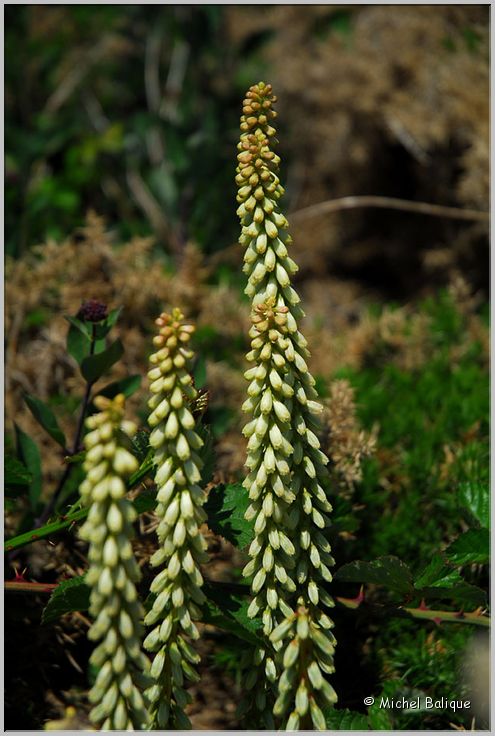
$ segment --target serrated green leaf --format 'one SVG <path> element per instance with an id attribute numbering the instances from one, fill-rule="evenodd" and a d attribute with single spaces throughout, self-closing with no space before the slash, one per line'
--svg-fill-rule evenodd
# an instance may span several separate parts
<path id="1" fill-rule="evenodd" d="M 426 587 L 449 587 L 463 580 L 457 570 L 445 562 L 443 558 L 438 554 L 436 554 L 414 583 L 414 587 L 418 589 Z"/>
<path id="2" fill-rule="evenodd" d="M 213 532 L 222 536 L 240 549 L 250 543 L 253 537 L 253 524 L 245 520 L 244 515 L 249 503 L 248 493 L 242 485 L 238 484 L 219 485 L 211 489 L 204 508 L 208 516 L 208 525 Z"/>
<path id="3" fill-rule="evenodd" d="M 139 389 L 143 378 L 139 374 L 135 374 L 109 384 L 99 391 L 98 394 L 109 398 L 113 398 L 121 393 L 126 397 L 129 397 Z"/>
<path id="4" fill-rule="evenodd" d="M 38 446 L 31 437 L 21 430 L 19 426 L 15 424 L 17 451 L 18 456 L 31 474 L 32 478 L 29 487 L 29 495 L 31 506 L 34 510 L 39 502 L 42 489 L 42 478 L 41 455 Z"/>
<path id="5" fill-rule="evenodd" d="M 255 619 L 250 619 L 247 615 L 249 604 L 249 587 L 245 585 L 246 591 L 246 596 L 239 595 L 228 591 L 227 586 L 210 582 L 205 583 L 203 590 L 207 598 L 206 603 L 203 608 L 203 621 L 221 628 L 254 645 L 260 645 L 260 640 L 257 633 L 261 626 L 261 622 Z"/>
<path id="6" fill-rule="evenodd" d="M 85 582 L 84 577 L 75 577 L 68 580 L 62 581 L 54 590 L 42 614 L 42 624 L 47 624 L 52 622 L 67 613 L 75 611 L 83 611 L 89 609 L 90 595 L 90 588 Z"/>
<path id="7" fill-rule="evenodd" d="M 4 474 L 4 483 L 6 496 L 11 497 L 15 497 L 21 494 L 24 489 L 28 488 L 32 480 L 32 475 L 22 462 L 11 456 L 5 457 Z"/>
<path id="8" fill-rule="evenodd" d="M 106 349 L 96 354 L 85 357 L 81 364 L 81 372 L 83 376 L 89 383 L 93 383 L 99 379 L 104 373 L 122 357 L 124 350 L 121 340 L 117 339 Z"/>
<path id="9" fill-rule="evenodd" d="M 368 719 L 371 730 L 377 731 L 392 730 L 393 728 L 393 722 L 389 711 L 385 708 L 381 707 L 381 698 L 377 697 L 373 705 L 368 708 Z"/>
<path id="10" fill-rule="evenodd" d="M 344 581 L 363 583 L 371 583 L 383 585 L 393 591 L 405 595 L 410 594 L 413 590 L 412 579 L 412 575 L 407 565 L 398 558 L 394 556 L 384 556 L 370 562 L 357 560 L 342 566 L 335 574 L 336 579 Z"/>
<path id="11" fill-rule="evenodd" d="M 367 715 L 345 709 L 328 708 L 324 710 L 325 719 L 328 728 L 332 730 L 355 731 L 365 731 L 369 730 Z"/>
<path id="12" fill-rule="evenodd" d="M 146 489 L 137 496 L 132 502 L 134 507 L 138 514 L 145 512 L 154 510 L 157 504 L 156 497 L 156 489 Z"/>
<path id="13" fill-rule="evenodd" d="M 453 565 L 463 565 L 476 563 L 481 564 L 485 564 L 489 562 L 490 546 L 490 539 L 489 530 L 485 528 L 479 529 L 471 529 L 459 536 L 445 551 L 446 556 Z"/>
<path id="14" fill-rule="evenodd" d="M 32 478 L 32 474 L 28 470 L 25 465 L 15 458 L 10 456 L 5 457 L 4 476 L 4 481 L 7 486 L 24 486 L 28 485 Z"/>
<path id="15" fill-rule="evenodd" d="M 451 601 L 457 604 L 461 604 L 466 607 L 471 607 L 486 606 L 487 598 L 485 591 L 478 587 L 462 580 L 461 582 L 448 587 L 426 587 L 418 590 L 419 595 L 427 600 L 432 599 Z"/>
<path id="16" fill-rule="evenodd" d="M 480 482 L 475 482 L 467 481 L 460 484 L 459 493 L 459 498 L 460 502 L 480 524 L 483 528 L 489 528 L 490 524 L 490 494 L 488 484 Z"/>
<path id="17" fill-rule="evenodd" d="M 61 429 L 54 414 L 50 408 L 39 399 L 27 393 L 24 395 L 24 399 L 27 405 L 34 417 L 45 430 L 61 447 L 65 448 L 66 444 L 66 440 L 64 432 Z"/>
<path id="18" fill-rule="evenodd" d="M 482 589 L 466 582 L 455 568 L 443 559 L 441 555 L 437 554 L 432 559 L 428 566 L 424 569 L 414 584 L 416 590 L 423 598 L 436 598 L 444 600 L 451 600 L 477 606 L 486 604 L 486 594 Z"/>

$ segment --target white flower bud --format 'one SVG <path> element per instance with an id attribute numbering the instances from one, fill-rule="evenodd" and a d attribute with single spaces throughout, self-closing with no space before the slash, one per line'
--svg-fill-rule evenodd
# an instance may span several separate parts
<path id="1" fill-rule="evenodd" d="M 278 230 L 276 226 L 271 220 L 267 218 L 265 221 L 265 227 L 266 233 L 269 238 L 273 239 L 277 238 L 278 232 Z"/>
<path id="2" fill-rule="evenodd" d="M 308 710 L 309 706 L 309 702 L 307 688 L 304 680 L 301 680 L 300 684 L 297 690 L 295 699 L 296 709 L 297 712 L 301 717 L 305 715 Z"/>
<path id="3" fill-rule="evenodd" d="M 253 580 L 252 587 L 252 591 L 256 594 L 260 590 L 264 583 L 266 578 L 266 574 L 264 570 L 260 569 L 255 576 Z"/>
<path id="4" fill-rule="evenodd" d="M 274 559 L 273 552 L 270 546 L 267 546 L 263 555 L 263 569 L 268 573 L 273 567 L 274 563 Z"/>
<path id="5" fill-rule="evenodd" d="M 314 581 L 311 581 L 308 585 L 308 595 L 313 605 L 317 606 L 319 601 L 319 594 L 318 587 Z"/>
<path id="6" fill-rule="evenodd" d="M 185 541 L 186 535 L 186 527 L 184 521 L 180 518 L 174 530 L 173 537 L 173 542 L 176 547 L 182 547 Z"/>
<path id="7" fill-rule="evenodd" d="M 248 617 L 251 618 L 255 618 L 258 614 L 260 609 L 258 601 L 256 597 L 254 598 L 253 598 L 248 608 L 247 613 Z"/>
<path id="8" fill-rule="evenodd" d="M 265 452 L 263 462 L 265 468 L 268 473 L 275 471 L 275 456 L 272 447 L 268 446 Z"/>
<path id="9" fill-rule="evenodd" d="M 157 493 L 157 501 L 165 505 L 168 504 L 174 493 L 176 488 L 176 484 L 174 478 L 169 478 L 165 484 L 160 488 Z"/>
<path id="10" fill-rule="evenodd" d="M 279 401 L 274 401 L 273 406 L 275 413 L 277 417 L 280 421 L 285 423 L 289 422 L 291 417 L 290 413 L 286 407 Z"/>
<path id="11" fill-rule="evenodd" d="M 253 574 L 256 569 L 258 565 L 258 564 L 256 560 L 249 560 L 249 562 L 245 565 L 243 570 L 242 573 L 243 574 L 245 578 L 249 578 Z"/>
<path id="12" fill-rule="evenodd" d="M 256 422 L 255 433 L 258 438 L 263 438 L 266 433 L 268 429 L 268 420 L 265 414 L 261 414 Z"/>
<path id="13" fill-rule="evenodd" d="M 264 261 L 264 264 L 267 271 L 273 271 L 275 267 L 276 263 L 276 257 L 274 252 L 271 248 L 267 248 Z"/>
<path id="14" fill-rule="evenodd" d="M 295 615 L 291 615 L 293 616 L 287 618 L 280 624 L 276 627 L 270 636 L 270 641 L 274 644 L 285 639 L 288 633 L 292 630 L 294 623 Z"/>
<path id="15" fill-rule="evenodd" d="M 280 449 L 283 443 L 283 438 L 280 430 L 277 424 L 275 424 L 270 428 L 269 435 L 272 446 L 276 449 Z"/>
<path id="16" fill-rule="evenodd" d="M 287 572 L 286 572 L 285 568 L 278 564 L 275 564 L 275 576 L 279 581 L 282 584 L 286 584 L 288 580 Z"/>
<path id="17" fill-rule="evenodd" d="M 184 592 L 182 588 L 175 588 L 172 593 L 172 601 L 173 605 L 177 608 L 179 608 L 183 605 L 184 599 Z"/>
<path id="18" fill-rule="evenodd" d="M 177 436 L 179 429 L 179 424 L 176 412 L 171 412 L 169 416 L 165 425 L 164 432 L 164 436 L 168 439 L 173 439 Z"/>
<path id="19" fill-rule="evenodd" d="M 295 554 L 295 550 L 294 546 L 288 537 L 284 533 L 280 531 L 279 536 L 280 544 L 283 550 L 291 557 Z"/>
<path id="20" fill-rule="evenodd" d="M 114 568 L 117 564 L 118 560 L 118 550 L 116 542 L 113 536 L 109 536 L 104 545 L 103 552 L 103 561 L 106 566 L 110 568 Z"/>
<path id="21" fill-rule="evenodd" d="M 182 460 L 185 460 L 190 457 L 191 453 L 188 443 L 184 435 L 180 434 L 176 445 L 176 449 L 178 457 Z"/>
<path id="22" fill-rule="evenodd" d="M 278 602 L 278 595 L 275 589 L 273 588 L 269 588 L 268 587 L 266 597 L 267 595 L 267 602 L 270 608 L 274 610 L 277 608 Z"/>
<path id="23" fill-rule="evenodd" d="M 260 404 L 260 411 L 264 414 L 269 414 L 271 411 L 273 403 L 272 396 L 270 389 L 266 389 L 263 394 Z"/>
<path id="24" fill-rule="evenodd" d="M 284 267 L 278 262 L 275 272 L 277 280 L 282 288 L 287 287 L 290 283 L 290 279 L 288 274 Z"/>
<path id="25" fill-rule="evenodd" d="M 265 672 L 267 679 L 271 682 L 275 682 L 277 675 L 275 664 L 271 657 L 267 657 L 265 664 Z"/>

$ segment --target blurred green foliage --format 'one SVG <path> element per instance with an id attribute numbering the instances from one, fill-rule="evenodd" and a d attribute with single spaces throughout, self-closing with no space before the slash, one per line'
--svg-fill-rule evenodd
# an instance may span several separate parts
<path id="1" fill-rule="evenodd" d="M 189 238 L 211 253 L 236 240 L 237 223 L 234 208 L 224 206 L 225 201 L 235 201 L 234 160 L 240 99 L 246 85 L 261 72 L 254 52 L 241 63 L 223 39 L 223 9 L 219 6 L 19 6 L 6 8 L 5 58 L 13 60 L 6 64 L 6 251 L 15 257 L 48 237 L 60 239 L 82 222 L 87 209 L 95 208 L 123 238 L 154 231 L 161 246 L 177 253 Z M 223 217 L 211 217 L 214 211 L 225 213 Z"/>
<path id="2" fill-rule="evenodd" d="M 407 370 L 398 366 L 385 346 L 378 346 L 362 370 L 340 370 L 339 377 L 347 377 L 355 388 L 359 415 L 365 427 L 379 426 L 379 450 L 375 458 L 366 462 L 363 482 L 357 492 L 357 500 L 365 506 L 362 516 L 362 527 L 353 552 L 358 557 L 364 554 L 368 558 L 395 553 L 412 565 L 418 565 L 418 559 L 426 561 L 438 546 L 460 532 L 462 523 L 458 493 L 463 482 L 488 485 L 488 434 L 489 384 L 486 363 L 480 344 L 475 339 L 467 344 L 457 359 L 453 359 L 453 350 L 466 340 L 466 324 L 448 294 L 444 293 L 439 298 L 426 300 L 419 309 L 429 320 L 428 332 L 431 351 L 425 363 L 415 369 Z"/>
<path id="3" fill-rule="evenodd" d="M 475 516 L 485 519 L 487 514 L 471 514 L 466 509 L 466 501 L 472 509 L 480 508 L 477 502 L 464 496 L 473 487 L 485 501 L 489 496 L 489 381 L 485 355 L 476 336 L 469 337 L 466 319 L 447 292 L 422 302 L 418 312 L 428 317 L 427 338 L 431 350 L 426 361 L 414 369 L 400 368 L 388 346 L 375 346 L 360 370 L 341 370 L 338 375 L 348 377 L 355 387 L 358 412 L 365 427 L 379 426 L 378 450 L 375 458 L 365 461 L 363 482 L 357 486 L 354 501 L 362 508 L 356 513 L 360 523 L 354 539 L 338 550 L 349 558 L 371 560 L 382 555 L 397 555 L 417 573 L 465 530 L 467 524 L 479 525 Z M 437 625 L 433 623 L 418 626 L 417 622 L 397 619 L 376 628 L 369 657 L 380 672 L 380 680 L 397 677 L 405 688 L 418 690 L 434 698 L 449 697 L 461 698 L 463 693 L 460 675 L 465 646 L 474 632 L 458 625 Z M 394 727 L 398 729 L 448 728 L 451 722 L 469 727 L 473 714 L 410 711 L 394 713 Z M 462 569 L 463 578 L 471 584 L 488 589 L 487 567 L 466 565 Z M 404 326 L 406 336 L 411 326 L 410 318 Z"/>

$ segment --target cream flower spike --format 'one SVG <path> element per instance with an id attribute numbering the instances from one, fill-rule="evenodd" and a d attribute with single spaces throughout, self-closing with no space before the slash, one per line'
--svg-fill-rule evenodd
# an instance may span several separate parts
<path id="1" fill-rule="evenodd" d="M 121 445 L 120 432 L 131 435 L 137 431 L 133 423 L 124 420 L 124 395 L 118 395 L 112 400 L 99 396 L 93 401 L 100 412 L 85 420 L 89 431 L 84 440 L 86 455 L 84 466 L 86 477 L 80 488 L 81 499 L 89 508 L 87 519 L 80 531 L 81 538 L 89 542 L 87 584 L 91 587 L 90 612 L 95 620 L 89 632 L 89 638 L 101 642 L 91 656 L 91 663 L 99 669 L 89 697 L 94 706 L 89 716 L 94 724 L 101 724 L 101 730 L 142 730 L 148 727 L 148 713 L 140 689 L 150 683 L 145 675 L 149 662 L 141 650 L 142 621 L 143 611 L 138 599 L 136 585 L 140 578 L 140 570 L 134 558 L 131 543 L 136 512 L 126 497 L 126 480 L 138 467 L 137 459 Z"/>
<path id="2" fill-rule="evenodd" d="M 201 589 L 203 581 L 199 565 L 206 561 L 206 543 L 199 529 L 207 516 L 201 507 L 206 497 L 200 486 L 202 462 L 198 454 L 203 442 L 195 430 L 195 422 L 190 406 L 197 395 L 191 376 L 194 354 L 188 345 L 195 327 L 184 323 L 181 311 L 176 308 L 171 315 L 163 314 L 156 320 L 160 332 L 153 340 L 157 351 L 150 358 L 152 368 L 148 374 L 152 396 L 149 402 L 151 413 L 148 420 L 151 429 L 150 440 L 156 466 L 157 504 L 159 550 L 151 558 L 152 566 L 163 566 L 151 585 L 151 591 L 156 597 L 144 623 L 154 627 L 144 642 L 145 648 L 154 653 L 151 671 L 154 683 L 146 692 L 151 705 L 152 728 L 187 729 L 191 725 L 183 710 L 190 700 L 183 680 L 197 681 L 198 676 L 193 666 L 200 658 L 189 642 L 200 637 L 194 622 L 202 616 L 199 607 L 205 599 Z"/>
<path id="3" fill-rule="evenodd" d="M 334 563 L 324 531 L 330 523 L 327 514 L 332 511 L 325 489 L 328 477 L 325 466 L 329 460 L 319 448 L 317 415 L 322 411 L 307 363 L 309 356 L 306 340 L 298 329 L 298 320 L 304 316 L 298 295 L 290 283 L 298 267 L 288 254 L 291 239 L 287 232 L 288 223 L 278 204 L 283 192 L 278 175 L 279 158 L 271 149 L 276 130 L 270 125 L 276 115 L 272 107 L 275 100 L 271 86 L 261 82 L 248 90 L 244 102 L 236 179 L 242 228 L 240 243 L 245 246 L 244 271 L 248 278 L 246 293 L 252 300 L 251 350 L 246 357 L 253 366 L 244 374 L 249 382 L 248 397 L 242 408 L 252 417 L 244 429 L 248 442 L 248 475 L 244 483 L 252 500 L 245 517 L 254 521 L 255 537 L 249 550 L 251 559 L 243 573 L 252 580 L 252 602 L 249 609 L 250 617 L 261 615 L 267 647 L 256 654 L 268 682 L 278 682 L 278 695 L 273 714 L 282 720 L 287 728 L 325 728 L 321 709 L 336 702 L 335 694 L 320 672 L 333 672 L 332 656 L 335 640 L 329 629 L 334 625 L 322 609 L 334 605 L 324 586 L 333 579 L 329 569 Z M 258 679 L 255 701 L 264 702 Z"/>

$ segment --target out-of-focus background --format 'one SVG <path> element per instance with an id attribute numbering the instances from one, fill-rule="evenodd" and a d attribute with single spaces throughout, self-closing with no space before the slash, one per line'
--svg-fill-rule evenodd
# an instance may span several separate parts
<path id="1" fill-rule="evenodd" d="M 239 478 L 242 472 L 244 452 L 240 411 L 245 386 L 242 375 L 249 312 L 243 289 L 234 182 L 239 115 L 245 90 L 260 79 L 271 82 L 278 97 L 278 132 L 286 206 L 294 239 L 293 256 L 301 268 L 296 282 L 307 316 L 304 328 L 312 354 L 311 368 L 330 414 L 329 446 L 352 522 L 341 534 L 340 561 L 398 553 L 416 566 L 463 529 L 454 497 L 458 484 L 486 476 L 488 336 L 487 323 L 488 268 L 489 8 L 481 5 L 431 6 L 283 6 L 26 5 L 5 7 L 6 195 L 6 398 L 7 446 L 13 445 L 13 419 L 41 446 L 46 499 L 61 473 L 61 458 L 22 402 L 24 391 L 48 402 L 65 430 L 72 432 L 83 385 L 65 348 L 68 314 L 75 314 L 84 299 L 95 298 L 123 311 L 118 327 L 126 351 L 113 376 L 145 372 L 155 315 L 177 304 L 198 324 L 196 347 L 206 359 L 206 384 L 211 396 L 208 417 L 215 435 L 218 478 Z M 363 683 L 341 664 L 343 704 L 355 710 L 373 682 L 394 677 L 442 697 L 439 687 L 455 687 L 459 657 L 470 635 L 456 625 L 445 631 L 400 621 L 385 632 L 362 628 L 355 636 Z M 12 728 L 36 727 L 75 703 L 85 687 L 87 662 L 69 653 L 84 639 L 84 622 L 70 619 L 53 632 L 43 630 L 34 655 L 18 660 L 6 700 Z M 217 651 L 207 639 L 203 686 L 193 718 L 195 728 L 236 728 L 234 689 L 241 687 L 232 648 Z M 22 559 L 37 580 L 81 570 L 62 542 L 53 553 L 39 542 Z M 309 208 L 333 200 L 367 195 L 440 205 L 451 210 L 376 207 L 363 200 Z M 224 540 L 212 540 L 217 575 L 228 577 L 238 560 Z M 10 643 L 22 648 L 39 611 L 30 601 L 15 599 L 27 624 Z M 26 511 L 20 498 L 8 500 L 7 534 L 16 534 Z M 402 720 L 397 727 L 449 727 L 449 715 L 427 721 Z M 130 411 L 144 425 L 146 386 L 130 400 Z M 45 683 L 34 699 L 31 691 L 33 672 Z M 69 671 L 74 687 L 55 673 Z M 335 435 L 340 415 L 343 437 Z"/>

